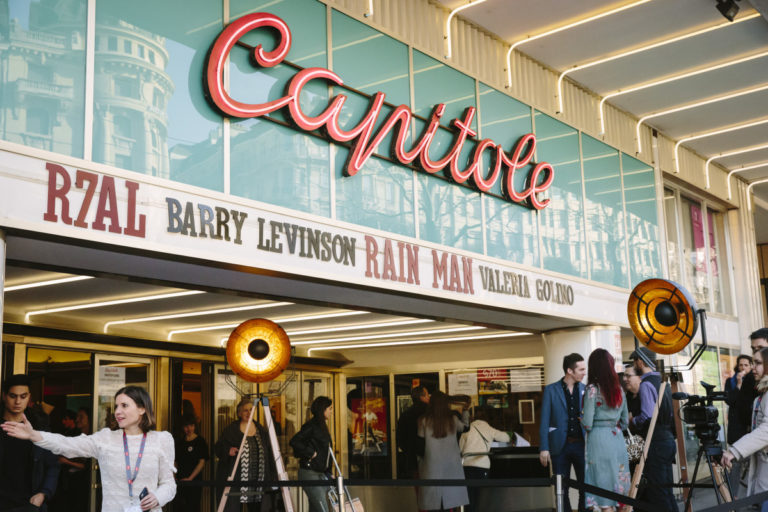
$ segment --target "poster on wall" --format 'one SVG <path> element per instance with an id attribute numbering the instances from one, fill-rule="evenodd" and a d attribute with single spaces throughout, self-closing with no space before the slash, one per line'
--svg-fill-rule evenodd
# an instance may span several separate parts
<path id="1" fill-rule="evenodd" d="M 480 395 L 492 394 L 507 393 L 509 389 L 510 377 L 510 371 L 506 368 L 490 368 L 488 369 L 477 369 L 477 376 L 478 391 Z"/>
<path id="2" fill-rule="evenodd" d="M 352 440 L 352 453 L 357 455 L 378 456 L 388 456 L 387 436 L 387 412 L 386 399 L 382 397 L 373 398 L 352 399 L 350 403 L 353 414 L 350 428 Z"/>
<path id="3" fill-rule="evenodd" d="M 478 376 L 476 372 L 469 372 L 465 373 L 454 373 L 448 374 L 448 393 L 451 395 L 463 395 L 474 396 L 478 394 Z"/>
<path id="4" fill-rule="evenodd" d="M 107 396 L 111 398 L 120 389 L 125 386 L 125 367 L 105 366 L 99 366 L 99 394 L 103 396 Z"/>
<path id="5" fill-rule="evenodd" d="M 541 368 L 525 368 L 521 369 L 515 369 L 510 371 L 510 392 L 540 392 L 542 389 L 542 372 Z"/>
<path id="6" fill-rule="evenodd" d="M 510 407 L 509 396 L 508 394 L 497 394 L 495 395 L 481 395 L 479 398 L 479 404 L 482 408 L 482 406 L 496 409 L 506 409 Z"/>

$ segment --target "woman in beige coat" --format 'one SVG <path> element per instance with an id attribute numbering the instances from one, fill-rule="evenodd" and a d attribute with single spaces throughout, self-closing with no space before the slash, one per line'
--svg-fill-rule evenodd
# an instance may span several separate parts
<path id="1" fill-rule="evenodd" d="M 733 460 L 741 460 L 749 458 L 749 468 L 747 480 L 748 496 L 759 494 L 768 490 L 768 374 L 765 370 L 765 365 L 768 365 L 768 348 L 764 348 L 754 355 L 754 372 L 757 383 L 758 397 L 754 400 L 752 419 L 751 432 L 745 435 L 729 447 L 722 457 L 722 464 L 729 469 Z M 762 503 L 761 512 L 768 512 L 768 500 Z"/>

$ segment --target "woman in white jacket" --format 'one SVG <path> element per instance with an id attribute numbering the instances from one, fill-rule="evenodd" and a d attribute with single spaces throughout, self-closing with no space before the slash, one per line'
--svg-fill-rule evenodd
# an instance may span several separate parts
<path id="1" fill-rule="evenodd" d="M 485 479 L 489 477 L 490 461 L 489 453 L 492 441 L 510 442 L 510 434 L 496 429 L 489 425 L 487 421 L 487 411 L 482 407 L 476 407 L 474 419 L 471 423 L 468 431 L 461 436 L 459 445 L 462 455 L 463 468 L 466 479 Z M 478 508 L 478 495 L 479 487 L 469 485 L 468 490 L 470 505 L 464 508 L 465 512 L 472 512 Z"/>
<path id="2" fill-rule="evenodd" d="M 768 374 L 765 367 L 768 363 L 768 348 L 764 348 L 754 355 L 754 367 L 753 371 L 757 385 L 758 397 L 754 400 L 752 419 L 751 432 L 743 436 L 725 451 L 722 457 L 722 464 L 730 469 L 732 460 L 750 459 L 747 481 L 749 496 L 768 491 Z M 768 512 L 768 501 L 764 501 L 761 508 L 761 512 Z"/>
<path id="3" fill-rule="evenodd" d="M 126 386 L 115 394 L 115 418 L 119 428 L 115 431 L 105 428 L 94 434 L 71 437 L 34 430 L 25 417 L 21 423 L 5 422 L 2 427 L 8 435 L 21 439 L 29 439 L 39 446 L 68 458 L 93 457 L 97 459 L 100 467 L 103 493 L 101 512 L 134 512 L 145 511 L 160 512 L 162 506 L 171 501 L 175 496 L 176 486 L 173 475 L 174 469 L 174 442 L 170 433 L 154 431 L 155 421 L 151 400 L 145 389 L 137 386 Z M 145 487 L 147 492 L 140 498 Z"/>

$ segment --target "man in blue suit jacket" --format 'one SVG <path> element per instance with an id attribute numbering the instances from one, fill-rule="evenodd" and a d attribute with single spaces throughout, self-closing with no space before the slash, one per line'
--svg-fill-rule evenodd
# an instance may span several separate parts
<path id="1" fill-rule="evenodd" d="M 563 357 L 564 378 L 545 386 L 542 402 L 542 409 L 540 425 L 540 463 L 546 467 L 551 461 L 554 473 L 563 475 L 566 479 L 570 478 L 572 465 L 578 481 L 583 483 L 585 467 L 585 433 L 581 423 L 582 398 L 585 386 L 582 382 L 586 372 L 586 367 L 583 357 L 576 352 Z M 585 511 L 585 500 L 583 491 L 580 491 L 578 511 Z M 564 489 L 566 510 L 571 510 L 568 494 L 568 486 L 566 482 Z"/>

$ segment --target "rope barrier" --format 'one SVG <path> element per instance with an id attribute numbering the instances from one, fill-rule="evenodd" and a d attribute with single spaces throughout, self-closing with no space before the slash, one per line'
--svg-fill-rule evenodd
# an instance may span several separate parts
<path id="1" fill-rule="evenodd" d="M 554 477 L 548 478 L 493 479 L 405 479 L 392 480 L 345 479 L 343 484 L 349 487 L 466 487 L 489 488 L 513 488 L 552 487 L 555 483 Z M 233 488 L 242 487 L 280 488 L 285 487 L 330 487 L 336 483 L 333 479 L 326 480 L 277 480 L 273 481 L 255 480 L 240 481 L 206 480 L 180 481 L 176 484 L 182 487 L 223 487 L 228 486 Z M 570 487 L 581 490 L 631 506 L 638 511 L 652 511 L 654 507 L 646 502 L 597 487 L 569 479 L 568 482 Z"/>
<path id="2" fill-rule="evenodd" d="M 381 480 L 353 479 L 345 479 L 343 484 L 349 487 L 462 487 L 497 488 L 551 487 L 555 484 L 554 478 L 495 479 L 437 479 L 431 480 L 421 479 Z M 336 484 L 334 479 L 326 480 L 276 480 L 272 481 L 258 480 L 241 481 L 207 480 L 177 481 L 178 487 L 260 487 L 266 490 L 287 487 L 329 487 Z M 654 511 L 654 506 L 646 502 L 571 479 L 567 479 L 568 483 L 571 488 L 616 501 L 623 504 L 632 506 L 637 512 Z M 760 504 L 768 500 L 768 491 L 759 494 L 704 509 L 697 512 L 728 512 L 754 504 Z M 711 487 L 711 485 L 696 484 L 696 487 Z M 672 487 L 680 487 L 673 483 Z"/>

